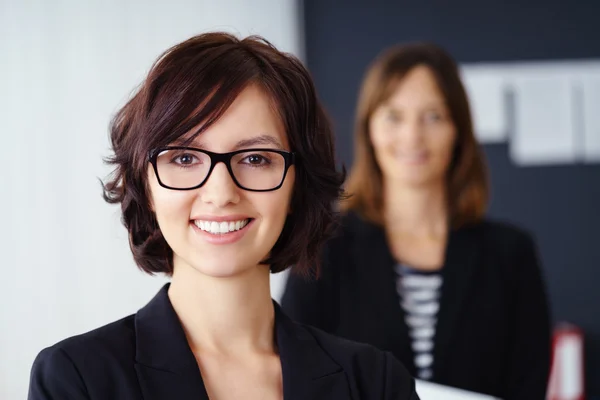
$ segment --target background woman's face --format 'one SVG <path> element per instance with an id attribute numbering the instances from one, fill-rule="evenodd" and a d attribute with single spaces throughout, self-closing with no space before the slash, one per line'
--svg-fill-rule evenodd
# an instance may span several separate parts
<path id="1" fill-rule="evenodd" d="M 444 97 L 431 70 L 425 66 L 417 66 L 410 70 L 398 84 L 392 95 L 373 112 L 369 122 L 369 132 L 376 159 L 381 169 L 385 181 L 399 183 L 412 186 L 443 184 L 452 158 L 457 132 Z"/>

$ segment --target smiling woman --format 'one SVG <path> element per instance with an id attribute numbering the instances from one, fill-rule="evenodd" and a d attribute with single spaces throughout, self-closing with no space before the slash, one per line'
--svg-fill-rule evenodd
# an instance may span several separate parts
<path id="1" fill-rule="evenodd" d="M 308 326 L 293 323 L 270 297 L 269 275 L 292 266 L 301 274 L 317 274 L 321 245 L 330 235 L 335 220 L 334 205 L 342 193 L 343 174 L 336 170 L 332 130 L 317 99 L 311 77 L 299 61 L 256 36 L 241 40 L 225 33 L 205 33 L 168 49 L 158 60 L 133 98 L 118 112 L 111 126 L 114 173 L 103 188 L 106 201 L 120 204 L 134 259 L 143 272 L 168 274 L 171 279 L 149 304 L 133 315 L 93 331 L 66 340 L 42 351 L 35 361 L 31 376 L 29 399 L 271 399 L 417 399 L 412 378 L 394 357 L 370 346 L 342 340 Z"/>
<path id="2" fill-rule="evenodd" d="M 325 238 L 311 233 L 319 230 L 326 234 L 333 220 L 332 202 L 338 198 L 343 177 L 336 171 L 330 129 L 323 111 L 318 103 L 312 82 L 301 64 L 295 59 L 277 51 L 265 42 L 252 39 L 233 42 L 231 37 L 218 34 L 208 34 L 179 44 L 162 55 L 151 70 L 144 85 L 133 98 L 116 116 L 111 127 L 114 156 L 110 160 L 116 167 L 115 175 L 106 185 L 106 197 L 109 202 L 120 203 L 123 209 L 124 221 L 130 233 L 130 243 L 139 266 L 146 272 L 173 273 L 172 246 L 166 246 L 163 230 L 159 229 L 157 216 L 145 205 L 151 201 L 147 185 L 155 179 L 145 179 L 148 172 L 153 172 L 157 182 L 164 188 L 193 190 L 203 185 L 210 174 L 220 174 L 221 167 L 228 170 L 234 182 L 244 189 L 271 191 L 279 189 L 278 185 L 249 187 L 241 181 L 245 176 L 238 158 L 226 160 L 217 154 L 246 150 L 277 151 L 286 160 L 279 184 L 283 185 L 293 159 L 290 149 L 297 153 L 299 168 L 289 176 L 287 199 L 282 202 L 297 211 L 286 218 L 280 241 L 273 248 L 266 262 L 274 273 L 293 265 L 300 270 L 306 271 L 316 265 L 319 246 Z M 179 146 L 186 156 L 178 162 L 203 162 L 205 172 L 172 175 L 173 168 L 165 166 L 170 146 Z M 262 195 L 262 200 L 280 196 L 279 192 Z M 165 257 L 145 257 L 156 252 L 164 253 Z M 169 179 L 187 179 L 183 183 Z M 207 47 L 211 40 L 215 49 Z"/>

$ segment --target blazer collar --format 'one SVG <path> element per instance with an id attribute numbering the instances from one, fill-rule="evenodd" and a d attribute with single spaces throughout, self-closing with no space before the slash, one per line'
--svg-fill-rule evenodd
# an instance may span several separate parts
<path id="1" fill-rule="evenodd" d="M 441 272 L 443 280 L 440 296 L 440 306 L 437 319 L 433 353 L 434 359 L 433 376 L 439 375 L 441 370 L 449 366 L 446 356 L 447 350 L 451 347 L 456 327 L 460 322 L 460 317 L 464 302 L 468 300 L 470 288 L 475 281 L 474 275 L 477 266 L 481 264 L 482 236 L 477 224 L 468 227 L 464 227 L 450 232 L 447 245 L 444 266 Z"/>
<path id="2" fill-rule="evenodd" d="M 197 362 L 189 346 L 182 326 L 168 296 L 168 289 L 171 284 L 165 284 L 155 297 L 135 315 L 136 357 L 136 370 L 144 400 L 189 399 L 208 399 Z"/>
<path id="3" fill-rule="evenodd" d="M 304 327 L 293 322 L 284 313 L 278 304 L 274 302 L 276 314 L 276 338 L 281 360 L 284 391 L 284 399 L 314 399 L 323 398 L 350 399 L 348 391 L 348 383 L 342 368 L 337 362 L 333 360 L 319 344 L 313 335 Z"/>
<path id="4" fill-rule="evenodd" d="M 182 326 L 172 306 L 168 296 L 169 284 L 166 284 L 150 302 L 135 315 L 136 344 L 136 369 L 143 397 L 147 400 L 188 399 L 209 399 L 194 355 L 189 346 Z M 276 341 L 279 350 L 282 368 L 284 399 L 301 399 L 322 397 L 324 393 L 331 393 L 332 388 L 342 391 L 347 391 L 347 383 L 341 367 L 325 352 L 307 329 L 291 321 L 283 312 L 278 304 L 274 301 Z"/>
<path id="5" fill-rule="evenodd" d="M 388 329 L 380 333 L 387 336 L 386 341 L 389 347 L 384 349 L 392 352 L 397 358 L 401 359 L 411 375 L 415 374 L 414 358 L 407 326 L 405 322 L 405 313 L 400 304 L 400 300 L 397 290 L 397 276 L 394 270 L 396 261 L 391 252 L 383 227 L 376 225 L 365 220 L 353 213 L 351 217 L 351 223 L 355 224 L 356 242 L 353 247 L 354 257 L 359 267 L 357 270 L 360 275 L 361 284 L 367 286 L 365 293 L 377 294 L 364 300 L 372 303 L 371 309 L 378 310 L 382 318 L 387 318 L 385 325 Z"/>
<path id="6" fill-rule="evenodd" d="M 449 231 L 444 264 L 441 271 L 443 282 L 441 290 L 440 307 L 437 318 L 435 338 L 433 376 L 438 375 L 440 370 L 447 366 L 446 355 L 458 323 L 461 309 L 468 296 L 470 286 L 473 282 L 473 275 L 477 265 L 481 262 L 481 235 L 478 223 L 473 225 Z M 359 268 L 369 275 L 362 279 L 363 285 L 372 285 L 368 293 L 377 293 L 381 303 L 378 309 L 385 310 L 394 334 L 398 336 L 396 348 L 390 350 L 404 361 L 405 365 L 411 374 L 415 374 L 414 356 L 410 343 L 404 312 L 400 305 L 396 287 L 396 275 L 393 269 L 396 261 L 391 253 L 383 228 L 364 220 L 355 213 L 350 213 L 349 218 L 358 237 L 353 250 L 358 264 L 367 268 Z"/>

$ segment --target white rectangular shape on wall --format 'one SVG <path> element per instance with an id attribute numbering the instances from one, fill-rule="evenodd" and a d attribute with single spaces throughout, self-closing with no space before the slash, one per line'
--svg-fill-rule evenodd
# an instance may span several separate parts
<path id="1" fill-rule="evenodd" d="M 583 120 L 583 157 L 586 162 L 600 162 L 600 72 L 595 76 L 590 76 L 582 78 Z"/>
<path id="2" fill-rule="evenodd" d="M 513 80 L 512 84 L 515 106 L 515 128 L 510 140 L 510 152 L 513 160 L 519 165 L 563 164 L 575 162 L 577 158 L 573 110 L 573 89 L 570 80 L 564 77 L 544 74 L 543 75 L 523 76 Z"/>
<path id="3" fill-rule="evenodd" d="M 464 85 L 468 95 L 472 113 L 475 133 L 478 140 L 485 143 L 496 143 L 505 141 L 507 137 L 508 128 L 507 124 L 508 116 L 505 99 L 505 83 L 500 70 L 492 68 L 480 68 L 475 66 L 471 67 L 463 67 L 461 71 Z"/>
<path id="4" fill-rule="evenodd" d="M 536 166 L 575 163 L 600 163 L 600 60 L 590 60 L 553 60 L 529 62 L 478 63 L 461 65 L 461 72 L 472 110 L 476 137 L 482 144 L 508 143 L 510 159 L 519 166 Z"/>

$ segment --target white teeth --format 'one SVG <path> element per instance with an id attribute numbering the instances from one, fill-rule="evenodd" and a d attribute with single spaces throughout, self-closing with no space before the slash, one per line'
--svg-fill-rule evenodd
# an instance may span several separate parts
<path id="1" fill-rule="evenodd" d="M 239 230 L 245 226 L 246 226 L 250 219 L 244 219 L 246 220 L 231 221 L 227 222 L 206 221 L 198 220 L 194 221 L 195 225 L 202 230 L 208 232 L 212 234 L 223 234 Z"/>
<path id="2" fill-rule="evenodd" d="M 226 222 L 221 222 L 219 225 L 220 229 L 220 233 L 227 233 L 229 230 L 229 224 Z"/>

